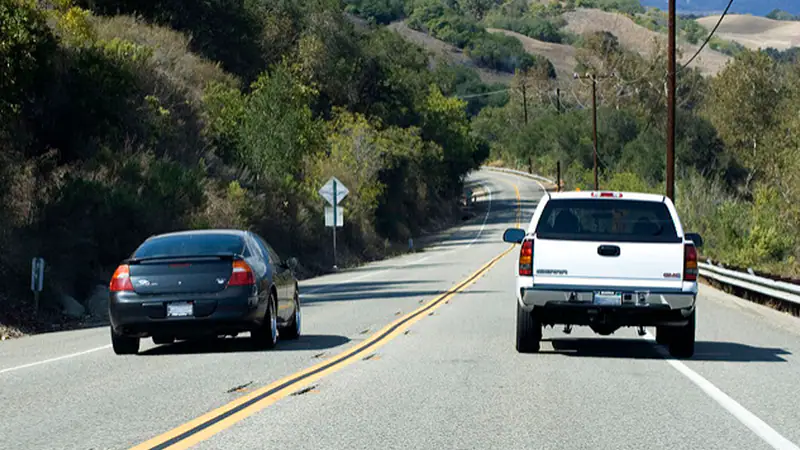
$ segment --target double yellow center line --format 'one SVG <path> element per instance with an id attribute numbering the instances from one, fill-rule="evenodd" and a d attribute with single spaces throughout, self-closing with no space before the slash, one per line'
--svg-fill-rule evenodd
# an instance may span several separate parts
<path id="1" fill-rule="evenodd" d="M 279 380 L 203 415 L 187 423 L 136 446 L 131 450 L 184 449 L 203 441 L 298 390 L 305 388 L 317 380 L 342 369 L 360 359 L 366 354 L 381 347 L 396 337 L 453 297 L 466 289 L 486 273 L 515 247 L 511 246 L 484 265 L 463 281 L 414 311 L 394 321 L 359 344 L 325 361 Z M 517 199 L 517 226 L 519 226 L 521 208 L 519 190 L 514 186 Z"/>

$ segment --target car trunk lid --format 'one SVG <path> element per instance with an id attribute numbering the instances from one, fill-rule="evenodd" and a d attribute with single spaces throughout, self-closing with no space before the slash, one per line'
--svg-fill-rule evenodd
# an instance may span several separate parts
<path id="1" fill-rule="evenodd" d="M 155 294 L 200 293 L 215 293 L 225 289 L 232 273 L 232 264 L 233 256 L 201 256 L 197 257 L 178 257 L 146 259 L 129 261 L 131 281 L 135 292 L 142 295 Z"/>

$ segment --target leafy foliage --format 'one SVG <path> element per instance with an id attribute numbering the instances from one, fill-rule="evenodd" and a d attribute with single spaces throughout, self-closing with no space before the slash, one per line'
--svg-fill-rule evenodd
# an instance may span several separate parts
<path id="1" fill-rule="evenodd" d="M 792 21 L 796 21 L 800 20 L 800 15 L 795 15 L 785 11 L 779 9 L 775 9 L 766 15 L 766 17 L 775 20 Z"/>
<path id="2" fill-rule="evenodd" d="M 564 38 L 557 25 L 552 21 L 545 18 L 528 16 L 518 17 L 510 17 L 499 15 L 491 15 L 484 20 L 489 27 L 498 28 L 514 31 L 535 39 L 547 42 L 558 43 L 563 42 Z"/>
<path id="3" fill-rule="evenodd" d="M 346 11 L 364 18 L 370 19 L 379 24 L 386 24 L 403 17 L 405 13 L 405 4 L 404 0 L 345 0 L 346 7 Z"/>
<path id="4" fill-rule="evenodd" d="M 465 50 L 466 54 L 472 58 L 478 66 L 500 71 L 512 73 L 517 70 L 525 70 L 535 67 L 547 67 L 555 77 L 555 72 L 551 62 L 542 57 L 528 54 L 519 40 L 513 37 L 500 34 L 489 33 L 473 18 L 466 16 L 436 0 L 421 0 L 423 2 L 415 5 L 409 20 L 409 27 L 426 32 L 435 37 Z"/>

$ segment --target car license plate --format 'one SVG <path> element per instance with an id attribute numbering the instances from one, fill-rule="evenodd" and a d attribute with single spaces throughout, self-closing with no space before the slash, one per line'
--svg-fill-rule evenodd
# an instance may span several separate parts
<path id="1" fill-rule="evenodd" d="M 173 303 L 167 303 L 167 316 L 172 317 L 184 317 L 193 315 L 193 304 L 190 302 L 177 302 Z"/>
<path id="2" fill-rule="evenodd" d="M 622 296 L 620 292 L 613 292 L 601 291 L 594 293 L 594 299 L 593 303 L 597 305 L 605 305 L 614 306 L 621 305 L 622 301 Z"/>

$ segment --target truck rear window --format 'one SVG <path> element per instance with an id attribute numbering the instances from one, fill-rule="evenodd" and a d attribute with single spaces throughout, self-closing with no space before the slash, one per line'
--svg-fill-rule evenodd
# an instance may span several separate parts
<path id="1" fill-rule="evenodd" d="M 241 254 L 244 250 L 244 242 L 241 237 L 233 234 L 198 233 L 196 234 L 187 234 L 159 237 L 145 241 L 134 253 L 134 258 L 151 258 L 181 256 L 198 256 L 224 254 Z"/>
<path id="2" fill-rule="evenodd" d="M 542 239 L 569 240 L 676 243 L 681 241 L 678 237 L 675 227 L 668 209 L 664 203 L 647 201 L 609 199 L 560 199 L 548 201 L 536 228 L 537 235 Z"/>

